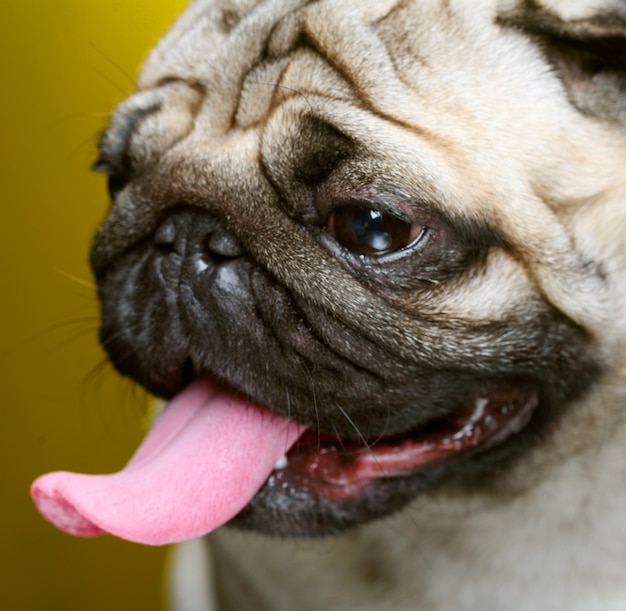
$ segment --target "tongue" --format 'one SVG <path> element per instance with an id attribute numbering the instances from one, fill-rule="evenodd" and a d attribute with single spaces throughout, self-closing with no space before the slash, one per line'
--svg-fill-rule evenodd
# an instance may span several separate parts
<path id="1" fill-rule="evenodd" d="M 206 380 L 197 380 L 170 402 L 124 469 L 112 475 L 87 475 L 65 472 L 48 473 L 33 482 L 31 491 L 34 501 L 42 515 L 60 529 L 74 535 L 87 537 L 107 533 L 138 543 L 160 545 L 187 540 L 204 535 L 227 522 L 246 506 L 267 479 L 280 457 L 285 454 L 303 432 L 301 427 L 222 391 Z"/>

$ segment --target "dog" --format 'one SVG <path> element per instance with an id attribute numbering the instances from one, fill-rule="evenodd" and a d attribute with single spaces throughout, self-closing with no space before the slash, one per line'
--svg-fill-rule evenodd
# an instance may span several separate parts
<path id="1" fill-rule="evenodd" d="M 101 341 L 116 368 L 161 398 L 172 399 L 196 380 L 210 380 L 224 392 L 302 428 L 296 440 L 245 506 L 213 534 L 183 543 L 175 550 L 169 594 L 174 609 L 337 610 L 626 610 L 626 170 L 626 4 L 620 0 L 194 0 L 152 51 L 141 70 L 137 92 L 119 106 L 101 142 L 97 169 L 108 174 L 112 206 L 95 239 L 91 259 L 102 306 Z"/>

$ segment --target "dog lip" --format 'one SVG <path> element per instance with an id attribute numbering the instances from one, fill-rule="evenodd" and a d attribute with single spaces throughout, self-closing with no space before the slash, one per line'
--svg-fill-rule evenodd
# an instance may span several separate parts
<path id="1" fill-rule="evenodd" d="M 333 498 L 350 498 L 375 480 L 407 477 L 463 452 L 482 451 L 501 443 L 525 428 L 539 403 L 537 390 L 525 388 L 507 388 L 489 395 L 475 395 L 456 417 L 434 422 L 408 433 L 378 440 L 357 442 L 309 429 L 298 441 L 287 455 L 287 461 L 280 461 L 268 481 L 269 487 L 275 487 L 279 480 L 282 487 L 290 480 L 304 481 L 320 495 Z"/>

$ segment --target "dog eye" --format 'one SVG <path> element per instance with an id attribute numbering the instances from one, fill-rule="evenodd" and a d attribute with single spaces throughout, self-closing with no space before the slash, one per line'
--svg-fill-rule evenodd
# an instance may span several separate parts
<path id="1" fill-rule="evenodd" d="M 408 247 L 418 242 L 425 232 L 425 227 L 419 224 L 408 222 L 394 215 L 382 212 L 378 210 L 351 205 L 345 205 L 336 208 L 331 212 L 327 224 L 327 230 L 339 244 L 351 252 L 362 255 L 382 255 L 394 252 Z"/>

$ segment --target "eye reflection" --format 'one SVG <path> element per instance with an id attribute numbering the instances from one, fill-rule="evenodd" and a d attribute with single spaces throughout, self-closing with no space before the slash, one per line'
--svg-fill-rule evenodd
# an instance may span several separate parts
<path id="1" fill-rule="evenodd" d="M 378 210 L 352 205 L 343 205 L 333 210 L 328 220 L 327 229 L 338 243 L 345 248 L 356 254 L 369 255 L 382 255 L 397 251 L 412 245 L 423 235 L 424 227 L 416 223 L 410 223 L 392 214 L 385 213 Z"/>

